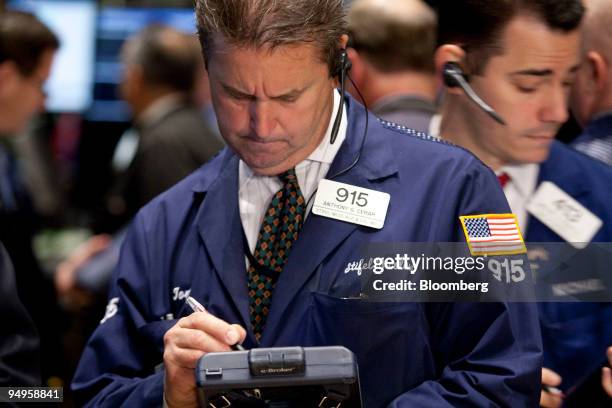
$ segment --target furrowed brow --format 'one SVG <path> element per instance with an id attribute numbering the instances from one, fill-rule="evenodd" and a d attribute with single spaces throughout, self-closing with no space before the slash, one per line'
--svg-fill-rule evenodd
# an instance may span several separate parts
<path id="1" fill-rule="evenodd" d="M 232 96 L 237 97 L 242 99 L 246 99 L 253 100 L 257 98 L 254 95 L 248 94 L 238 90 L 226 84 L 222 83 L 221 84 L 221 85 L 225 91 L 226 92 Z"/>
<path id="2" fill-rule="evenodd" d="M 310 84 L 305 87 L 300 89 L 294 89 L 280 95 L 275 96 L 271 96 L 270 99 L 275 100 L 289 100 L 298 98 L 302 94 L 311 86 Z M 226 92 L 234 97 L 237 97 L 243 99 L 256 100 L 257 96 L 243 92 L 228 85 L 221 82 L 222 87 Z"/>
<path id="3" fill-rule="evenodd" d="M 301 89 L 296 89 L 280 95 L 271 97 L 271 99 L 276 100 L 289 100 L 298 98 L 307 88 L 303 88 Z"/>

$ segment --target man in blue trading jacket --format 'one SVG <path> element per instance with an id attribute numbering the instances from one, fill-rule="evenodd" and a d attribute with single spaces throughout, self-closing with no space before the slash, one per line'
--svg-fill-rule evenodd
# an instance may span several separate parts
<path id="1" fill-rule="evenodd" d="M 365 407 L 436 406 L 534 406 L 538 402 L 541 348 L 534 306 L 527 304 L 487 303 L 370 303 L 359 300 L 360 284 L 357 274 L 345 274 L 346 265 L 360 258 L 360 248 L 369 242 L 462 241 L 459 217 L 466 214 L 507 213 L 508 207 L 493 173 L 466 151 L 376 119 L 351 98 L 338 95 L 334 76 L 346 68 L 342 51 L 347 41 L 342 0 L 240 1 L 210 0 L 197 2 L 197 22 L 221 133 L 230 148 L 141 210 L 129 232 L 114 279 L 106 315 L 88 343 L 73 381 L 73 388 L 90 406 L 160 406 L 163 400 L 170 407 L 197 405 L 194 367 L 205 352 L 230 350 L 229 346 L 241 341 L 246 348 L 296 345 L 345 345 L 357 355 Z M 379 230 L 307 212 L 322 178 L 364 188 L 368 199 L 377 191 L 389 193 L 390 201 L 384 224 Z M 189 313 L 184 300 L 189 294 L 204 304 L 208 312 Z M 153 369 L 163 361 L 162 372 Z"/>
<path id="2" fill-rule="evenodd" d="M 555 133 L 568 118 L 567 105 L 569 89 L 579 65 L 580 23 L 584 10 L 579 0 L 528 0 L 511 2 L 492 0 L 448 0 L 439 3 L 439 47 L 436 53 L 436 64 L 440 73 L 450 63 L 457 64 L 477 94 L 497 112 L 506 123 L 498 123 L 480 107 L 471 101 L 463 90 L 448 78 L 447 94 L 441 108 L 441 116 L 432 120 L 431 132 L 470 150 L 497 173 L 511 208 L 517 216 L 527 242 L 612 242 L 611 169 L 555 141 Z M 560 374 L 561 378 L 547 369 L 543 373 L 543 382 L 566 390 L 580 383 L 581 378 L 594 370 L 599 377 L 599 366 L 604 363 L 607 345 L 612 344 L 612 303 L 541 303 L 540 316 L 544 349 L 544 366 Z M 575 223 L 562 211 L 554 209 L 553 200 L 578 201 L 576 208 L 586 220 L 586 208 L 604 223 L 598 228 L 591 228 L 584 222 Z M 561 396 L 542 393 L 542 406 L 558 406 L 561 402 Z M 535 203 L 552 211 L 543 214 L 530 205 Z M 459 11 L 470 18 L 459 20 L 455 17 Z"/>

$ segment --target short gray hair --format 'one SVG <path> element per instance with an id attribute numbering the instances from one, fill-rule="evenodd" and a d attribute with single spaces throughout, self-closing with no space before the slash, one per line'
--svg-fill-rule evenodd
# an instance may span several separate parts
<path id="1" fill-rule="evenodd" d="M 157 24 L 152 24 L 127 40 L 122 49 L 121 55 L 123 63 L 141 66 L 146 84 L 153 85 L 167 86 L 182 92 L 189 92 L 193 90 L 197 72 L 201 65 L 199 53 L 196 48 L 197 42 L 194 35 L 187 35 L 168 26 Z"/>
<path id="2" fill-rule="evenodd" d="M 437 18 L 435 13 L 423 0 L 358 0 L 353 2 L 349 14 L 349 30 L 352 42 L 351 46 L 361 53 L 378 69 L 385 72 L 408 70 L 420 72 L 434 73 L 434 55 L 436 47 Z"/>
<path id="3" fill-rule="evenodd" d="M 310 43 L 321 50 L 321 60 L 329 65 L 331 75 L 337 71 L 339 58 L 339 43 L 341 36 L 347 32 L 345 13 L 342 0 L 195 0 L 196 16 L 198 33 L 205 61 L 207 64 L 214 52 L 214 34 L 220 34 L 231 45 L 259 49 L 265 47 L 272 49 L 280 46 L 304 43 Z"/>

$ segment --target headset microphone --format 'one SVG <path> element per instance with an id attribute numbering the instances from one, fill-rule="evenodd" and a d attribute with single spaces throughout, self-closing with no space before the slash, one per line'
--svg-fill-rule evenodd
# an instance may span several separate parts
<path id="1" fill-rule="evenodd" d="M 486 103 L 478 96 L 470 85 L 469 85 L 461 68 L 457 63 L 452 62 L 448 62 L 444 66 L 443 75 L 444 82 L 447 87 L 461 87 L 469 98 L 495 120 L 502 125 L 506 125 L 506 122 Z"/>
<path id="2" fill-rule="evenodd" d="M 341 96 L 339 107 L 333 124 L 331 133 L 330 144 L 334 144 L 335 140 L 336 140 L 340 125 L 343 111 L 344 107 L 345 87 L 347 73 L 351 68 L 352 65 L 350 60 L 345 49 L 342 49 L 340 53 L 339 60 L 339 72 L 336 73 L 339 77 Z"/>

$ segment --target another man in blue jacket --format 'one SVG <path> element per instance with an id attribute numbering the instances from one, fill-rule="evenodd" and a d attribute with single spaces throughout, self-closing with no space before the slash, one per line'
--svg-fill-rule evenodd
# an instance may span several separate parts
<path id="1" fill-rule="evenodd" d="M 568 117 L 567 109 L 569 90 L 579 67 L 580 24 L 584 9 L 579 0 L 530 0 L 511 2 L 491 0 L 449 1 L 439 4 L 439 47 L 436 53 L 438 72 L 446 71 L 447 91 L 440 115 L 432 121 L 431 132 L 470 150 L 497 173 L 511 208 L 518 218 L 527 242 L 612 242 L 612 171 L 606 166 L 555 141 L 555 134 Z M 561 378 L 549 370 L 543 372 L 544 384 L 569 389 L 604 362 L 607 345 L 612 343 L 612 306 L 608 303 L 542 303 L 540 307 L 545 366 L 560 374 Z M 552 200 L 569 199 L 578 201 L 577 209 L 584 215 L 587 209 L 603 222 L 600 226 L 591 227 L 584 223 L 577 225 L 562 211 L 538 212 L 535 205 L 551 209 Z M 492 107 L 505 123 L 501 124 L 482 108 L 472 101 L 456 82 L 457 67 L 479 97 Z M 542 406 L 557 406 L 562 403 L 560 395 L 543 392 Z M 457 19 L 457 12 L 463 13 L 467 18 Z"/>
<path id="2" fill-rule="evenodd" d="M 240 341 L 246 347 L 344 345 L 357 356 L 365 407 L 444 406 L 535 406 L 538 400 L 541 347 L 534 306 L 528 304 L 488 303 L 379 303 L 360 300 L 360 277 L 344 270 L 361 257 L 360 248 L 371 242 L 443 242 L 464 240 L 459 220 L 461 215 L 509 212 L 494 174 L 468 152 L 399 126 L 378 120 L 351 98 L 338 94 L 336 76 L 346 69 L 344 50 L 347 40 L 342 0 L 238 1 L 210 0 L 197 2 L 197 21 L 220 130 L 229 147 L 204 167 L 146 206 L 137 216 L 123 248 L 105 317 L 89 342 L 74 379 L 73 388 L 91 406 L 159 406 L 163 401 L 170 407 L 197 405 L 194 369 L 199 358 L 206 352 L 230 350 L 230 346 Z M 355 201 L 372 200 L 376 191 L 390 194 L 389 210 L 373 214 L 386 219 L 379 229 L 310 213 L 318 185 L 333 182 L 344 182 L 347 189 L 365 188 Z M 189 313 L 184 300 L 189 294 L 205 305 L 208 312 Z M 163 361 L 163 371 L 153 370 Z"/>

